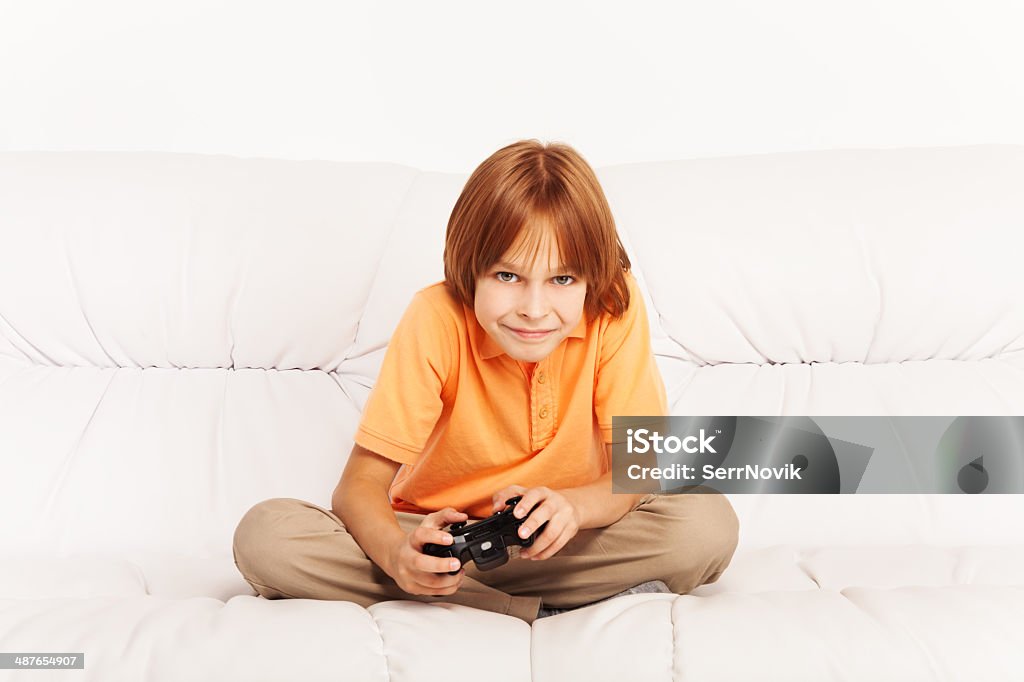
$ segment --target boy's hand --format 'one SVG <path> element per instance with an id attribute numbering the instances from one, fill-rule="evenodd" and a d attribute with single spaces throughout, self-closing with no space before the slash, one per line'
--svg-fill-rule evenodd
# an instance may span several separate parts
<path id="1" fill-rule="evenodd" d="M 392 549 L 387 572 L 396 582 L 401 589 L 410 594 L 440 596 L 454 594 L 461 586 L 465 573 L 464 568 L 456 575 L 447 575 L 448 571 L 460 568 L 459 559 L 435 557 L 422 553 L 423 545 L 428 542 L 443 545 L 451 545 L 452 536 L 441 529 L 448 524 L 469 519 L 466 514 L 449 507 L 425 516 L 420 526 L 407 535 Z"/>
<path id="2" fill-rule="evenodd" d="M 521 494 L 522 498 L 516 505 L 513 513 L 516 518 L 523 518 L 529 513 L 529 519 L 520 528 L 519 536 L 525 539 L 546 521 L 548 525 L 540 535 L 536 536 L 534 543 L 531 547 L 521 549 L 519 555 L 522 559 L 543 560 L 555 555 L 580 529 L 580 520 L 578 511 L 568 498 L 558 491 L 544 487 L 526 488 L 522 486 L 515 485 L 504 488 L 494 495 L 492 499 L 494 513 L 504 509 L 506 500 Z"/>

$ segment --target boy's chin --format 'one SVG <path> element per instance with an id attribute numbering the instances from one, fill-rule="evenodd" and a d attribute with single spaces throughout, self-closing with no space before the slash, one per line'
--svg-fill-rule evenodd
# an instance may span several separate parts
<path id="1" fill-rule="evenodd" d="M 517 361 L 531 363 L 540 362 L 550 355 L 549 349 L 538 349 L 532 352 L 524 352 L 520 349 L 516 349 L 504 348 L 507 355 Z"/>

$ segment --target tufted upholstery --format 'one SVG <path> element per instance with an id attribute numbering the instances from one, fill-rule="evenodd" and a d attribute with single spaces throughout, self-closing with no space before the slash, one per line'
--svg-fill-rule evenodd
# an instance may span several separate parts
<path id="1" fill-rule="evenodd" d="M 86 668 L 76 680 L 338 679 L 478 679 L 478 671 L 500 660 L 503 680 L 638 679 L 1019 679 L 1024 666 L 1024 495 L 731 496 L 741 522 L 740 548 L 722 579 L 689 595 L 634 595 L 527 624 L 513 618 L 447 605 L 391 602 L 364 609 L 350 603 L 260 600 L 238 574 L 231 558 L 231 533 L 245 510 L 262 499 L 296 496 L 328 507 L 390 334 L 414 291 L 442 278 L 441 254 L 447 217 L 467 176 L 428 172 L 392 164 L 272 160 L 161 153 L 0 152 L 0 548 L 0 650 L 86 652 Z M 655 349 L 674 414 L 782 414 L 977 415 L 1024 414 L 1024 146 L 988 146 L 812 152 L 626 165 L 598 170 L 649 308 Z M 0 671 L 0 680 L 43 676 Z M 465 665 L 449 665 L 455 643 Z"/>

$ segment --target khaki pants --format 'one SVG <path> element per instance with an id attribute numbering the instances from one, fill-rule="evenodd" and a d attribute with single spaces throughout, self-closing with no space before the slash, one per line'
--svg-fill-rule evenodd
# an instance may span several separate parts
<path id="1" fill-rule="evenodd" d="M 671 495 L 646 495 L 633 509 L 609 527 L 580 530 L 556 555 L 538 562 L 512 558 L 504 566 L 482 572 L 469 560 L 461 589 L 449 596 L 409 595 L 369 559 L 333 512 L 301 500 L 280 497 L 255 504 L 242 518 L 234 534 L 233 551 L 237 569 L 259 594 L 267 599 L 302 598 L 352 601 L 365 607 L 388 599 L 455 603 L 513 616 L 532 624 L 540 607 L 571 608 L 600 600 L 647 581 L 660 580 L 682 595 L 703 584 L 716 581 L 729 564 L 738 540 L 738 520 L 728 499 L 718 492 L 692 493 Z M 399 525 L 408 534 L 422 522 L 423 515 L 396 512 Z"/>

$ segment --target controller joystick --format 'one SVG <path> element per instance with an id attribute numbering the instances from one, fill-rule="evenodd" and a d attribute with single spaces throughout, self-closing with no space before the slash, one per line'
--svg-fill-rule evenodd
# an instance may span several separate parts
<path id="1" fill-rule="evenodd" d="M 467 525 L 466 521 L 456 522 L 449 527 L 449 531 L 453 538 L 453 543 L 449 545 L 441 545 L 434 543 L 424 543 L 423 552 L 432 556 L 457 558 L 464 566 L 471 558 L 480 571 L 491 570 L 507 563 L 509 559 L 508 548 L 512 546 L 531 547 L 536 537 L 546 528 L 547 521 L 525 539 L 519 537 L 519 529 L 530 515 L 518 520 L 513 513 L 516 504 L 522 499 L 520 495 L 507 500 L 504 509 L 481 521 Z M 448 572 L 449 576 L 457 574 L 458 570 Z"/>

